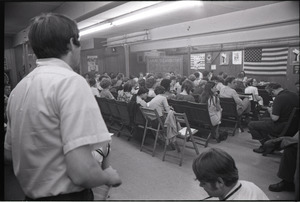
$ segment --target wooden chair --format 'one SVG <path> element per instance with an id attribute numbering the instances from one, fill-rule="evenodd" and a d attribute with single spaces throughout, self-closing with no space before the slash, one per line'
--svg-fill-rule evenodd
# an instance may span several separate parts
<path id="1" fill-rule="evenodd" d="M 210 116 L 208 110 L 207 104 L 202 103 L 188 102 L 184 105 L 185 109 L 184 110 L 186 114 L 189 121 L 189 123 L 192 127 L 197 129 L 198 131 L 202 131 L 208 133 L 208 136 L 204 135 L 200 136 L 202 134 L 196 135 L 195 134 L 196 143 L 205 146 L 203 147 L 207 147 L 210 140 L 213 135 L 217 137 L 218 137 L 218 131 L 219 127 L 217 126 L 213 126 L 211 122 Z"/>
<path id="2" fill-rule="evenodd" d="M 109 110 L 110 108 L 111 116 L 111 126 L 110 128 L 116 131 L 117 131 L 117 135 L 119 135 L 120 130 L 120 126 L 121 120 L 119 111 L 116 104 L 116 100 L 114 99 L 107 99 L 106 101 L 108 105 Z"/>
<path id="3" fill-rule="evenodd" d="M 95 98 L 97 102 L 101 112 L 102 116 L 106 123 L 109 123 L 107 124 L 106 124 L 109 129 L 112 121 L 111 116 L 111 112 L 107 102 L 107 98 L 103 98 L 95 96 Z"/>
<path id="4" fill-rule="evenodd" d="M 241 115 L 238 115 L 237 108 L 236 104 L 233 98 L 220 98 L 220 104 L 223 110 L 222 113 L 222 121 L 228 122 L 232 122 L 235 123 L 234 128 L 232 133 L 232 137 L 234 135 L 237 128 L 238 127 L 240 128 L 243 133 L 243 129 L 241 125 Z"/>
<path id="5" fill-rule="evenodd" d="M 122 132 L 128 136 L 128 140 L 130 140 L 132 136 L 133 130 L 133 123 L 130 117 L 129 109 L 129 105 L 128 103 L 124 101 L 120 101 L 116 100 L 115 102 L 118 110 L 119 111 L 121 127 L 118 134 L 119 137 Z M 124 128 L 129 130 L 127 130 L 123 131 Z"/>
<path id="6" fill-rule="evenodd" d="M 144 147 L 144 144 L 147 133 L 148 135 L 147 131 L 149 130 L 154 133 L 155 137 L 154 144 L 152 151 L 152 156 L 154 156 L 158 138 L 159 138 L 160 133 L 163 137 L 161 138 L 165 140 L 165 135 L 166 133 L 163 122 L 156 109 L 152 109 L 144 107 L 141 106 L 140 109 L 146 121 L 146 123 L 144 127 L 144 130 L 143 137 L 140 149 L 141 152 Z"/>
<path id="7" fill-rule="evenodd" d="M 199 153 L 199 151 L 195 142 L 194 138 L 194 134 L 198 132 L 198 130 L 191 128 L 186 115 L 185 113 L 178 113 L 174 112 L 174 116 L 176 121 L 178 134 L 176 137 L 179 138 L 183 139 L 182 149 L 180 151 L 179 147 L 178 150 L 180 153 L 179 159 L 180 159 L 179 165 L 181 166 L 183 161 L 184 156 L 185 148 L 188 148 L 195 149 L 197 156 Z M 166 154 L 167 155 L 172 156 L 176 158 L 177 156 L 171 155 L 166 153 L 167 148 L 167 144 L 165 144 L 164 148 L 163 159 L 162 159 L 164 162 Z M 192 142 L 193 147 L 186 144 L 188 142 Z M 182 128 L 179 128 L 178 125 L 179 124 Z M 176 142 L 176 146 L 178 146 L 177 141 Z M 181 126 L 183 125 L 184 127 Z"/>

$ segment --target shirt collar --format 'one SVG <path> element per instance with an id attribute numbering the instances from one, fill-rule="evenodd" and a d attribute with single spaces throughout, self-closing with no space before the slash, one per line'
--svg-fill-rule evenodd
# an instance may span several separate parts
<path id="1" fill-rule="evenodd" d="M 232 193 L 241 183 L 239 180 L 234 187 L 226 194 L 225 199 L 228 195 L 228 194 Z"/>
<path id="2" fill-rule="evenodd" d="M 56 66 L 65 68 L 70 70 L 73 71 L 73 69 L 64 61 L 60 59 L 56 58 L 46 58 L 42 59 L 37 59 L 37 62 L 36 60 L 37 67 L 48 66 Z"/>

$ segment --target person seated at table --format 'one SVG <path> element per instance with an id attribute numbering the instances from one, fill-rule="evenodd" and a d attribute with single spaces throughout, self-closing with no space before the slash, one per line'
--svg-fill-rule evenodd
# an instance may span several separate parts
<path id="1" fill-rule="evenodd" d="M 263 104 L 263 99 L 260 95 L 259 97 L 258 90 L 257 86 L 256 88 L 257 83 L 256 79 L 252 78 L 248 78 L 246 82 L 246 86 L 245 91 L 244 89 L 245 94 L 252 94 L 252 98 L 251 96 L 249 99 L 251 102 L 252 100 L 262 106 Z"/>
<path id="2" fill-rule="evenodd" d="M 239 180 L 239 176 L 237 167 L 233 158 L 228 153 L 221 149 L 217 148 L 207 148 L 198 156 L 193 160 L 192 168 L 197 180 L 200 182 L 200 187 L 204 187 L 203 188 L 209 196 L 202 201 L 208 199 L 213 200 L 269 200 L 265 193 L 256 185 L 250 181 Z"/>
<path id="3" fill-rule="evenodd" d="M 251 105 L 249 100 L 250 99 L 246 97 L 242 100 L 239 96 L 235 90 L 236 84 L 235 77 L 231 76 L 229 76 L 225 79 L 224 83 L 225 85 L 220 91 L 220 98 L 233 98 L 237 106 L 237 111 L 238 115 L 241 115 L 243 113 L 249 113 L 251 110 Z"/>
<path id="4" fill-rule="evenodd" d="M 103 78 L 100 83 L 100 88 L 101 86 L 102 90 L 100 93 L 100 97 L 111 99 L 115 99 L 115 98 L 112 94 L 109 89 L 111 85 L 111 79 L 107 78 Z"/>
<path id="5" fill-rule="evenodd" d="M 194 87 L 194 83 L 191 80 L 187 79 L 182 83 L 182 91 L 181 93 L 176 95 L 175 99 L 178 100 L 184 100 L 188 101 L 195 102 L 195 99 L 192 94 L 192 91 Z"/>
<path id="6" fill-rule="evenodd" d="M 170 110 L 170 107 L 168 103 L 167 98 L 164 96 L 163 95 L 165 91 L 165 88 L 162 86 L 158 86 L 155 88 L 155 92 L 156 96 L 149 102 L 147 104 L 150 109 L 156 109 L 160 117 L 164 116 L 163 115 L 163 112 L 167 112 L 167 114 Z"/>

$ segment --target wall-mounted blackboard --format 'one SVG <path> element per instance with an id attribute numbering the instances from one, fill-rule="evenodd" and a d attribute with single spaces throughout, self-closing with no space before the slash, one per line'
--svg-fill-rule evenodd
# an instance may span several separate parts
<path id="1" fill-rule="evenodd" d="M 183 57 L 181 56 L 151 56 L 147 57 L 147 72 L 156 73 L 162 73 L 173 72 L 176 74 L 181 74 L 182 76 L 183 70 Z"/>

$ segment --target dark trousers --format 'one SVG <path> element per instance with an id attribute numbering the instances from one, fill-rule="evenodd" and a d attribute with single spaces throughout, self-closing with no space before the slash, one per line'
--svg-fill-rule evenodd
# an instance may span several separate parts
<path id="1" fill-rule="evenodd" d="M 70 193 L 66 194 L 62 194 L 54 196 L 42 197 L 43 198 L 32 199 L 26 196 L 25 199 L 27 201 L 90 201 L 94 200 L 94 196 L 92 190 L 90 189 L 85 189 L 85 190 L 78 192 Z"/>
<path id="2" fill-rule="evenodd" d="M 294 176 L 296 168 L 297 154 L 297 144 L 295 144 L 285 148 L 284 151 L 283 156 L 282 156 L 279 168 L 277 175 L 280 178 L 288 182 L 293 183 L 294 181 Z"/>
<path id="3" fill-rule="evenodd" d="M 276 124 L 270 119 L 263 119 L 265 120 L 255 121 L 251 121 L 248 125 L 249 130 L 252 136 L 252 138 L 260 141 L 262 145 L 268 140 L 270 139 L 270 136 L 277 137 L 279 136 L 285 125 L 285 123 Z"/>

